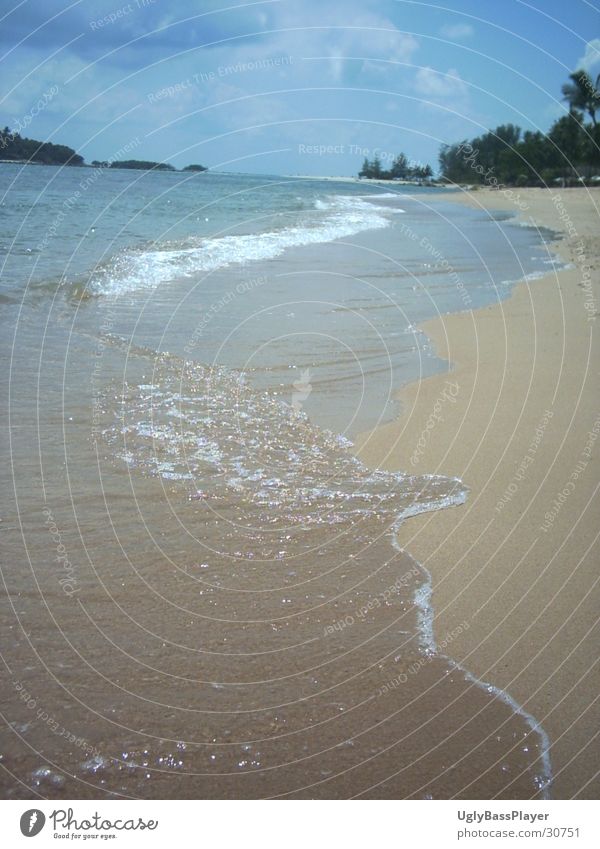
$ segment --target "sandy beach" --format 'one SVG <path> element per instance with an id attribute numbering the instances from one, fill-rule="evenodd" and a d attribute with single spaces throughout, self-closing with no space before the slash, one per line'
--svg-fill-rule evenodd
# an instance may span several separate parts
<path id="1" fill-rule="evenodd" d="M 399 419 L 359 438 L 359 456 L 370 465 L 391 469 L 459 476 L 471 491 L 465 505 L 410 519 L 399 532 L 400 543 L 432 573 L 436 639 L 440 642 L 462 622 L 470 623 L 452 642 L 450 654 L 481 679 L 506 690 L 542 723 L 550 738 L 554 778 L 552 798 L 597 798 L 599 793 L 597 733 L 600 711 L 597 700 L 598 616 L 598 436 L 600 429 L 597 326 L 599 285 L 598 193 L 583 188 L 567 190 L 519 189 L 522 211 L 502 191 L 480 190 L 445 197 L 482 209 L 518 212 L 521 220 L 557 231 L 561 238 L 552 246 L 570 266 L 543 278 L 518 283 L 510 297 L 484 309 L 437 317 L 420 328 L 433 340 L 437 353 L 449 362 L 445 373 L 405 386 L 399 396 L 404 410 Z"/>
<path id="2" fill-rule="evenodd" d="M 466 552 L 448 533 L 427 538 L 449 543 L 441 564 L 464 593 L 464 609 L 437 602 L 436 642 L 431 635 L 430 577 L 411 555 L 431 566 L 415 521 L 408 519 L 400 553 L 393 535 L 399 516 L 437 509 L 428 526 L 474 518 L 471 534 L 480 533 L 489 517 L 478 515 L 477 482 L 466 460 L 443 464 L 430 456 L 382 458 L 406 471 L 374 471 L 356 460 L 351 446 L 356 434 L 396 418 L 400 407 L 389 397 L 414 378 L 445 368 L 413 326 L 440 311 L 491 302 L 490 278 L 507 297 L 513 288 L 502 281 L 547 271 L 544 243 L 531 231 L 434 198 L 430 190 L 372 197 L 362 185 L 264 184 L 264 207 L 298 206 L 275 246 L 270 220 L 251 236 L 207 237 L 195 251 L 185 239 L 148 249 L 133 243 L 96 272 L 92 240 L 80 262 L 89 277 L 74 279 L 62 298 L 51 281 L 75 250 L 68 238 L 53 241 L 40 285 L 24 297 L 30 279 L 17 276 L 32 239 L 48 228 L 45 208 L 36 203 L 40 177 L 53 180 L 52 168 L 23 174 L 23 193 L 40 221 L 23 239 L 13 265 L 17 296 L 4 307 L 6 423 L 11 426 L 3 510 L 7 603 L 1 631 L 7 654 L 1 701 L 10 726 L 3 735 L 0 792 L 8 798 L 105 798 L 538 799 L 546 796 L 550 777 L 547 737 L 535 722 L 547 712 L 530 698 L 532 676 L 494 675 L 509 693 L 487 685 L 489 661 L 471 662 L 465 636 L 480 627 L 464 576 L 459 560 Z M 126 184 L 129 200 L 120 219 L 102 215 L 96 249 L 129 221 L 129 211 L 156 197 L 157 215 L 148 217 L 149 232 L 164 232 L 167 212 L 176 222 L 188 205 L 222 196 L 220 229 L 237 216 L 239 192 L 254 191 L 258 177 L 207 175 L 198 183 L 174 174 L 150 174 L 140 187 L 126 171 L 115 170 L 95 185 L 91 222 Z M 469 386 L 453 375 L 444 405 L 458 408 Z M 464 292 L 435 261 L 434 249 L 450 257 L 464 284 Z M 62 177 L 62 197 L 69 199 L 82 179 L 75 168 Z M 408 235 L 418 230 L 428 241 L 423 248 Z"/>

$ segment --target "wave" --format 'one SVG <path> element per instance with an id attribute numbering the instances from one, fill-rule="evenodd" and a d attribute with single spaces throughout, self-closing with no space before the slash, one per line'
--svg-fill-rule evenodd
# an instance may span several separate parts
<path id="1" fill-rule="evenodd" d="M 292 405 L 253 390 L 242 376 L 223 368 L 182 361 L 173 355 L 159 355 L 160 365 L 155 366 L 153 382 L 119 387 L 119 404 L 102 435 L 111 446 L 114 458 L 148 475 L 174 481 L 202 483 L 204 494 L 218 498 L 240 496 L 254 506 L 295 513 L 284 520 L 291 525 L 299 521 L 310 525 L 323 510 L 334 523 L 375 512 L 381 517 L 407 516 L 463 502 L 467 492 L 459 479 L 435 475 L 412 475 L 369 469 L 350 452 L 351 444 L 345 437 L 312 425 L 305 414 Z M 108 411 L 114 387 L 108 387 L 104 402 Z"/>
<path id="2" fill-rule="evenodd" d="M 326 213 L 316 220 L 265 232 L 203 239 L 192 239 L 178 244 L 170 243 L 140 250 L 126 250 L 113 257 L 105 266 L 97 268 L 82 287 L 77 287 L 77 294 L 118 296 L 140 290 L 154 289 L 163 284 L 201 272 L 210 272 L 230 265 L 274 258 L 284 252 L 287 248 L 328 242 L 354 235 L 366 230 L 386 228 L 390 225 L 389 214 L 403 212 L 403 210 L 380 207 L 359 198 L 343 196 L 332 196 L 324 200 L 316 200 L 315 211 Z"/>

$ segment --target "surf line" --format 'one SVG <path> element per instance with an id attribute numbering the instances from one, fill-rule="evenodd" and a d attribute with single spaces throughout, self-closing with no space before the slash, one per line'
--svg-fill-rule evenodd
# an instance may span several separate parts
<path id="1" fill-rule="evenodd" d="M 422 649 L 428 654 L 445 660 L 452 669 L 461 672 L 465 679 L 484 690 L 509 707 L 514 713 L 522 718 L 526 724 L 539 738 L 538 746 L 541 765 L 541 775 L 534 776 L 534 781 L 538 786 L 543 799 L 550 799 L 550 789 L 553 779 L 550 752 L 550 740 L 549 736 L 539 721 L 521 705 L 506 691 L 477 677 L 454 659 L 440 651 L 434 637 L 434 613 L 431 601 L 433 583 L 431 573 L 400 545 L 397 534 L 405 519 L 427 512 L 433 512 L 448 506 L 457 506 L 466 502 L 468 491 L 464 488 L 459 493 L 440 499 L 434 503 L 424 503 L 414 504 L 400 511 L 391 528 L 393 547 L 413 562 L 425 579 L 424 584 L 415 591 L 414 602 L 418 609 L 418 625 L 421 637 Z M 457 478 L 448 478 L 463 487 L 462 481 Z M 439 476 L 426 476 L 432 480 Z"/>

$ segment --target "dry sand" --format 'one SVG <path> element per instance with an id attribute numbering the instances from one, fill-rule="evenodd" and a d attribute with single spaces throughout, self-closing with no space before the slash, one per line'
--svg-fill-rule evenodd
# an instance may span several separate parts
<path id="1" fill-rule="evenodd" d="M 552 739 L 553 798 L 598 798 L 600 789 L 598 732 L 600 721 L 598 658 L 600 632 L 598 515 L 600 506 L 598 464 L 600 421 L 598 330 L 600 259 L 600 191 L 525 189 L 518 193 L 528 208 L 520 217 L 562 233 L 555 250 L 573 267 L 515 287 L 509 299 L 478 311 L 442 316 L 421 326 L 449 364 L 447 372 L 404 387 L 400 395 L 404 411 L 399 419 L 360 437 L 359 456 L 373 466 L 459 476 L 471 488 L 467 505 L 411 519 L 400 532 L 400 543 L 432 572 L 436 639 L 440 642 L 461 622 L 471 626 L 452 641 L 450 654 L 478 677 L 506 690 L 540 721 Z M 519 211 L 511 198 L 498 191 L 480 190 L 445 197 L 489 210 Z"/>

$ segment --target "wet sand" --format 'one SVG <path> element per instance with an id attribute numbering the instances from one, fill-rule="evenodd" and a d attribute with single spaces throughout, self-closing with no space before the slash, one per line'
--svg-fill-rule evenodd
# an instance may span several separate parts
<path id="1" fill-rule="evenodd" d="M 554 247 L 572 267 L 516 286 L 510 298 L 483 309 L 439 317 L 421 325 L 448 364 L 447 372 L 410 384 L 401 390 L 402 416 L 358 439 L 359 457 L 372 466 L 458 476 L 471 489 L 467 504 L 412 519 L 400 529 L 399 542 L 432 573 L 435 634 L 438 643 L 462 621 L 469 624 L 452 642 L 450 654 L 477 676 L 507 691 L 542 723 L 550 738 L 554 781 L 551 795 L 556 798 L 597 798 L 599 793 L 597 730 L 599 726 L 598 683 L 599 598 L 598 587 L 598 436 L 600 429 L 597 328 L 600 239 L 597 234 L 600 194 L 592 190 L 518 190 L 526 207 L 520 218 L 561 233 Z M 487 210 L 518 212 L 513 200 L 498 191 L 480 190 L 445 197 Z"/>
<path id="2" fill-rule="evenodd" d="M 79 441 L 76 422 L 69 433 L 69 478 L 67 490 L 56 458 L 45 466 L 46 502 L 22 511 L 6 534 L 12 570 L 2 640 L 8 647 L 1 709 L 10 724 L 2 738 L 0 792 L 9 798 L 265 798 L 526 798 L 542 795 L 546 785 L 545 741 L 529 719 L 492 688 L 480 684 L 443 655 L 466 623 L 460 624 L 437 653 L 427 639 L 428 577 L 417 563 L 392 544 L 397 515 L 446 501 L 456 487 L 444 478 L 371 475 L 337 440 L 230 377 L 165 356 L 160 361 L 128 350 L 131 366 L 148 375 L 142 384 L 109 385 L 100 400 L 98 441 Z M 209 464 L 209 447 L 220 434 L 220 460 L 204 477 L 203 492 L 181 467 L 199 474 L 196 464 Z M 15 431 L 14 455 L 21 458 L 31 438 L 27 432 Z M 66 407 L 84 422 L 86 404 L 66 397 Z M 169 457 L 169 477 L 150 474 Z M 237 461 L 247 440 L 246 474 Z M 201 448 L 197 439 L 200 417 L 205 423 Z M 266 421 L 272 426 L 262 434 L 253 425 Z M 117 460 L 124 448 L 136 463 Z M 96 491 L 99 482 L 105 499 L 103 508 Z"/>

